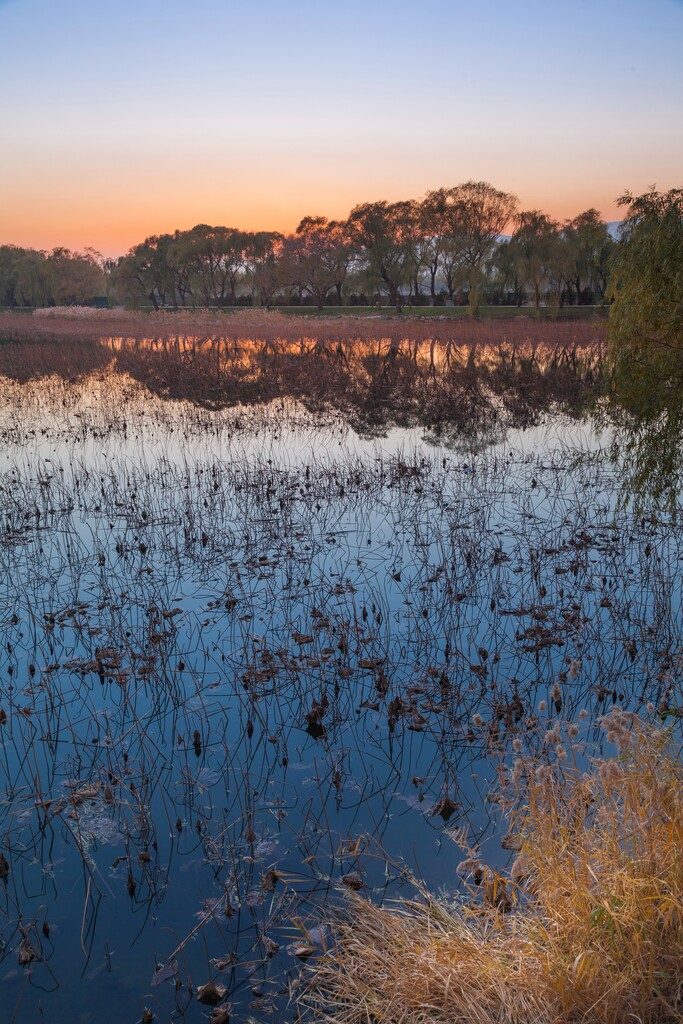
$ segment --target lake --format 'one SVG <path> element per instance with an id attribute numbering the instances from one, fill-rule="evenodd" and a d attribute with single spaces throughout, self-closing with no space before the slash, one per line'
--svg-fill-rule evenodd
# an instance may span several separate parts
<path id="1" fill-rule="evenodd" d="M 516 740 L 529 742 L 559 717 L 569 758 L 581 761 L 598 738 L 597 719 L 614 704 L 652 716 L 680 708 L 682 647 L 680 511 L 655 511 L 625 491 L 618 429 L 608 421 L 600 346 L 563 336 L 560 343 L 399 344 L 373 339 L 313 341 L 135 338 L 122 333 L 85 348 L 52 340 L 0 349 L 0 623 L 0 997 L 8 1022 L 130 1020 L 205 1021 L 223 988 L 234 1020 L 294 1020 L 304 972 L 331 940 L 326 911 L 342 902 L 345 887 L 379 901 L 408 893 L 414 878 L 451 899 L 463 890 L 456 869 L 464 848 L 477 848 L 493 866 L 507 863 L 496 788 Z"/>

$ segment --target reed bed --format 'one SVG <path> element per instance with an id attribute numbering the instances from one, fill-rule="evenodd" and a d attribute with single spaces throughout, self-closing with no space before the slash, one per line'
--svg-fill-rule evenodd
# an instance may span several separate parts
<path id="1" fill-rule="evenodd" d="M 519 851 L 510 869 L 500 874 L 490 871 L 473 850 L 459 868 L 468 874 L 471 898 L 455 906 L 422 893 L 422 899 L 382 907 L 358 896 L 350 896 L 345 912 L 334 917 L 335 946 L 314 965 L 306 998 L 316 1017 L 334 1024 L 359 1024 L 367 1021 L 458 1024 L 556 1024 L 581 1021 L 587 1024 L 680 1023 L 683 1007 L 683 765 L 669 733 L 615 707 L 600 721 L 609 741 L 617 746 L 618 756 L 594 761 L 587 771 L 566 764 L 564 751 L 554 758 L 520 757 L 508 774 L 504 796 L 508 814 L 508 842 Z"/>
<path id="2" fill-rule="evenodd" d="M 318 350 L 329 345 L 333 350 L 338 342 L 391 340 L 395 343 L 433 341 L 439 343 L 498 343 L 502 338 L 514 343 L 532 341 L 566 345 L 588 342 L 603 345 L 606 339 L 605 320 L 557 321 L 540 321 L 518 317 L 491 320 L 416 318 L 397 319 L 378 316 L 338 316 L 314 318 L 284 314 L 257 309 L 229 312 L 188 311 L 149 313 L 119 310 L 71 310 L 66 312 L 51 308 L 28 317 L 7 312 L 0 314 L 0 338 L 33 340 L 50 338 L 64 340 L 87 339 L 94 340 L 114 335 L 132 338 L 193 339 L 222 338 L 228 341 L 247 339 L 263 342 L 276 342 L 282 339 L 298 342 L 304 339 L 318 342 Z"/>

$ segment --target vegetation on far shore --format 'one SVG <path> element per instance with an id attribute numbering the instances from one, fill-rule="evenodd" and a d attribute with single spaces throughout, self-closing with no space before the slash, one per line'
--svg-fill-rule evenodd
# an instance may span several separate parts
<path id="1" fill-rule="evenodd" d="M 294 232 L 286 235 L 273 231 L 248 231 L 220 225 L 197 224 L 191 229 L 150 236 L 117 259 L 104 259 L 91 248 L 77 254 L 62 247 L 46 253 L 9 245 L 0 246 L 0 306 L 34 306 L 74 304 L 98 297 L 102 303 L 160 307 L 312 306 L 321 311 L 331 305 L 378 306 L 465 307 L 475 315 L 484 304 L 514 307 L 549 304 L 555 311 L 565 306 L 601 303 L 606 291 L 610 256 L 616 243 L 597 210 L 590 209 L 561 224 L 539 210 L 520 210 L 517 197 L 482 181 L 469 181 L 453 187 L 435 189 L 419 200 L 365 202 L 353 208 L 344 221 L 329 221 L 325 216 L 304 216 Z"/>

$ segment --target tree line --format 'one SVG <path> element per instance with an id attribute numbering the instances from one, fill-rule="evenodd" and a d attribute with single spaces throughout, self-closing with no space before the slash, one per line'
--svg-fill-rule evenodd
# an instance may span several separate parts
<path id="1" fill-rule="evenodd" d="M 106 294 L 105 267 L 101 255 L 93 249 L 77 252 L 61 247 L 48 252 L 11 245 L 0 245 L 0 306 L 19 307 L 37 307 L 86 303 Z"/>
<path id="2" fill-rule="evenodd" d="M 131 307 L 231 307 L 241 305 L 365 305 L 431 305 L 467 303 L 475 314 L 481 303 L 560 306 L 601 302 L 607 291 L 610 259 L 616 243 L 598 212 L 592 208 L 561 224 L 539 210 L 520 210 L 517 197 L 482 181 L 469 181 L 454 187 L 435 189 L 419 200 L 357 204 L 344 221 L 306 215 L 292 234 L 199 224 L 189 230 L 149 236 L 117 260 L 104 260 L 92 249 L 78 254 L 62 248 L 48 253 L 9 245 L 0 246 L 0 306 L 38 306 L 89 302 L 100 296 Z"/>

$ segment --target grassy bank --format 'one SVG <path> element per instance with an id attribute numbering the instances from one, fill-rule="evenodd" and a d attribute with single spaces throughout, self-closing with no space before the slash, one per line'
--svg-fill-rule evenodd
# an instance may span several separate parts
<path id="1" fill-rule="evenodd" d="M 458 868 L 465 876 L 470 897 L 455 905 L 423 895 L 419 900 L 381 907 L 352 894 L 346 913 L 334 921 L 336 945 L 315 965 L 308 997 L 320 1017 L 335 1024 L 368 1022 L 427 1024 L 530 1024 L 622 1024 L 626 1021 L 673 1024 L 683 1018 L 683 767 L 668 735 L 630 715 L 614 709 L 602 722 L 608 741 L 618 746 L 616 758 L 594 761 L 588 771 L 567 767 L 573 728 L 564 736 L 556 724 L 545 735 L 552 757 L 519 757 L 508 774 L 503 800 L 509 827 L 507 843 L 517 851 L 512 867 L 502 875 L 492 872 L 472 850 Z"/>

